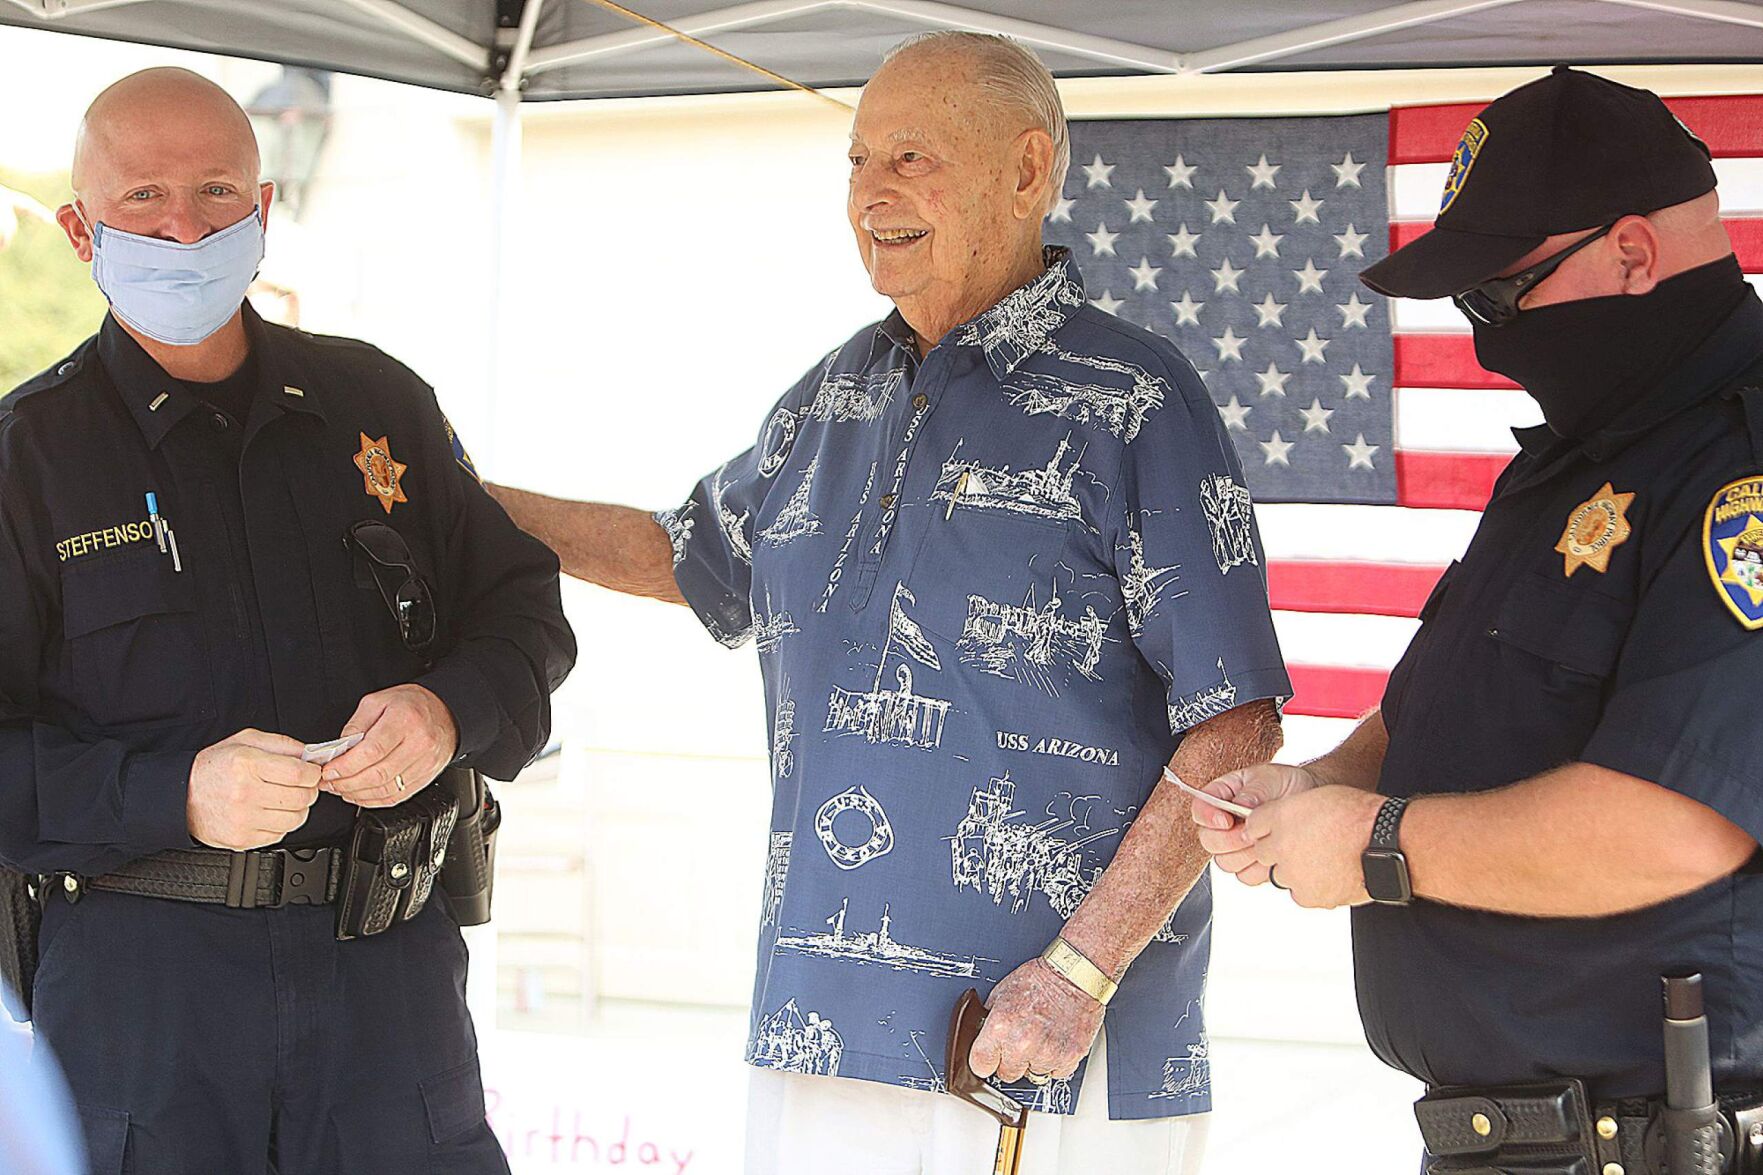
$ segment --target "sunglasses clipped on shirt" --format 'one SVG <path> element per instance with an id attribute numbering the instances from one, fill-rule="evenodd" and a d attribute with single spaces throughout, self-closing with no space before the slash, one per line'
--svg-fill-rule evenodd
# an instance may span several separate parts
<path id="1" fill-rule="evenodd" d="M 1486 281 L 1452 297 L 1459 309 L 1473 320 L 1491 326 L 1501 326 L 1513 320 L 1520 312 L 1518 303 L 1531 289 L 1549 276 L 1574 254 L 1609 233 L 1614 226 L 1614 221 L 1560 251 L 1515 274 Z"/>
<path id="2" fill-rule="evenodd" d="M 350 525 L 345 535 L 345 546 L 364 559 L 382 599 L 396 620 L 402 642 L 413 652 L 425 654 L 434 642 L 437 628 L 436 609 L 431 589 L 415 563 L 405 537 L 387 523 L 368 520 Z"/>

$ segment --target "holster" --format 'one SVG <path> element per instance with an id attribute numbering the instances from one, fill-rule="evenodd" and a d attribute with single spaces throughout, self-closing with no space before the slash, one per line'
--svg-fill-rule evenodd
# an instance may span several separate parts
<path id="1" fill-rule="evenodd" d="M 446 789 L 431 786 L 393 808 L 359 810 L 341 870 L 336 898 L 336 938 L 345 940 L 378 934 L 398 922 L 415 917 L 425 905 L 445 861 L 458 814 L 456 800 Z"/>
<path id="2" fill-rule="evenodd" d="M 433 786 L 442 787 L 454 797 L 459 815 L 441 874 L 441 884 L 455 918 L 460 926 L 482 925 L 490 920 L 492 907 L 496 835 L 501 819 L 501 810 L 482 775 L 471 768 L 455 767 L 446 769 Z"/>
<path id="3" fill-rule="evenodd" d="M 36 877 L 0 866 L 0 985 L 10 988 L 18 1000 L 17 1013 L 21 1023 L 30 1019 L 32 992 L 38 959 L 38 939 L 41 920 L 41 906 L 35 889 Z"/>

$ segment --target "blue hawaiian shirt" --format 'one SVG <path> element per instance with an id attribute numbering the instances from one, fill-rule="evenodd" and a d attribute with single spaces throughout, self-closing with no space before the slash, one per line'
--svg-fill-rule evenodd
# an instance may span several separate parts
<path id="1" fill-rule="evenodd" d="M 917 358 L 912 331 L 898 314 L 853 336 L 803 377 L 769 414 L 755 445 L 704 479 L 683 507 L 656 515 L 672 538 L 678 586 L 709 631 L 726 645 L 757 644 L 768 698 L 774 800 L 747 1058 L 753 1065 L 941 1091 L 949 1015 L 963 989 L 989 987 L 1045 948 L 1095 883 L 1186 729 L 1241 703 L 1291 694 L 1268 609 L 1264 559 L 1239 463 L 1201 378 L 1170 342 L 1089 306 L 1067 249 L 1048 249 L 1045 272 Z M 1209 957 L 1210 883 L 1204 876 L 1128 973 L 1106 1016 L 1110 1116 L 1149 1119 L 1211 1108 L 1202 999 Z M 1070 1112 L 1083 1077 L 1011 1091 L 1040 1110 Z"/>

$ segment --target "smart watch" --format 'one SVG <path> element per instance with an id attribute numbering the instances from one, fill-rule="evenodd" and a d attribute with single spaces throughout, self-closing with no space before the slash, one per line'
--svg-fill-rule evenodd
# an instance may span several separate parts
<path id="1" fill-rule="evenodd" d="M 1406 857 L 1399 848 L 1399 826 L 1408 801 L 1408 797 L 1390 797 L 1384 801 L 1376 817 L 1370 842 L 1362 856 L 1363 879 L 1368 894 L 1373 902 L 1389 905 L 1407 905 L 1412 901 L 1413 893 Z"/>

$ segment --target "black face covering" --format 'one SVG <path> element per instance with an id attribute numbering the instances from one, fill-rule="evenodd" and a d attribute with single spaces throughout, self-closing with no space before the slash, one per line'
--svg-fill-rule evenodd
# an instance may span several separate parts
<path id="1" fill-rule="evenodd" d="M 1477 359 L 1484 368 L 1506 375 L 1521 385 L 1539 404 L 1551 430 L 1562 437 L 1579 437 L 1612 420 L 1621 409 L 1641 398 L 1692 351 L 1739 305 L 1749 289 L 1736 257 L 1729 256 L 1662 281 L 1648 294 L 1605 296 L 1523 310 L 1509 323 L 1495 327 L 1472 321 Z"/>

